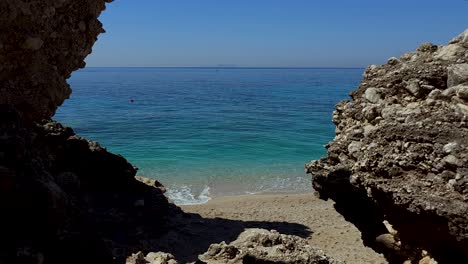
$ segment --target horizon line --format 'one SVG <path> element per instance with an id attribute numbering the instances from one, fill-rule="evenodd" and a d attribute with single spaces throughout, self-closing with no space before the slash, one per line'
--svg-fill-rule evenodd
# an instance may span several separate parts
<path id="1" fill-rule="evenodd" d="M 193 68 L 216 69 L 364 69 L 367 67 L 357 66 L 353 67 L 333 66 L 304 66 L 306 67 L 294 66 L 86 66 L 81 69 L 92 68 Z"/>

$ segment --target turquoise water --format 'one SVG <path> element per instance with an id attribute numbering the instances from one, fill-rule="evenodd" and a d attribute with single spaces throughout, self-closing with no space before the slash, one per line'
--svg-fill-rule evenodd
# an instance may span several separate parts
<path id="1" fill-rule="evenodd" d="M 214 196 L 277 191 L 298 192 L 311 190 L 310 177 L 304 173 L 304 163 L 322 157 L 326 152 L 324 145 L 333 139 L 334 131 L 331 116 L 335 104 L 346 98 L 348 93 L 358 86 L 363 69 L 289 69 L 223 68 L 88 68 L 74 73 L 69 82 L 73 88 L 73 94 L 58 111 L 54 118 L 63 123 L 72 127 L 79 135 L 99 142 L 113 152 L 121 154 L 139 169 L 139 175 L 158 179 L 169 188 L 168 196 L 179 204 L 204 202 Z"/>

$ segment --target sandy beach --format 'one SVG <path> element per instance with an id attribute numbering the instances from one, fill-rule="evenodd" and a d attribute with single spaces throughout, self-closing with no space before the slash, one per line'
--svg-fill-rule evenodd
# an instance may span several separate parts
<path id="1" fill-rule="evenodd" d="M 298 235 L 309 240 L 310 244 L 318 247 L 325 251 L 329 256 L 346 261 L 348 263 L 387 263 L 383 256 L 363 245 L 359 231 L 351 224 L 345 221 L 343 217 L 334 210 L 332 201 L 323 201 L 317 198 L 311 193 L 303 193 L 301 194 L 263 194 L 215 198 L 206 204 L 181 206 L 185 212 L 200 215 L 205 222 L 210 219 L 219 219 L 215 222 L 223 226 L 197 225 L 192 225 L 192 230 L 202 237 L 208 237 L 212 232 L 211 228 L 220 229 L 231 235 L 242 232 L 242 228 L 255 227 L 269 229 L 276 229 L 282 233 Z M 218 241 L 224 236 L 220 235 Z M 232 225 L 233 221 L 237 224 Z"/>

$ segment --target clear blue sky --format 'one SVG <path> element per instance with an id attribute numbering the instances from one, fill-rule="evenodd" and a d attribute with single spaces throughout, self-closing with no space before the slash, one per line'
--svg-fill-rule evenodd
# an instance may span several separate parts
<path id="1" fill-rule="evenodd" d="M 468 27 L 468 0 L 324 0 L 320 1 L 308 0 L 115 0 L 100 17 L 107 32 L 101 36 L 87 60 L 88 66 L 206 66 L 229 65 L 252 67 L 361 67 L 370 64 L 384 63 L 389 56 L 397 56 L 407 51 L 414 50 L 421 42 L 428 41 L 438 44 L 443 44 Z"/>

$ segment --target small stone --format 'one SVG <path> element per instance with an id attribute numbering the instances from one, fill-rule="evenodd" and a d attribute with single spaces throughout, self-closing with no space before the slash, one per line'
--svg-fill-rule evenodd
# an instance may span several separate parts
<path id="1" fill-rule="evenodd" d="M 127 257 L 126 262 L 126 264 L 144 264 L 148 263 L 146 262 L 144 254 L 140 251 L 136 253 L 131 255 L 132 256 Z"/>
<path id="2" fill-rule="evenodd" d="M 468 48 L 468 29 L 466 29 L 466 30 L 456 37 L 449 42 L 449 44 L 458 44 L 465 47 L 466 48 Z"/>
<path id="3" fill-rule="evenodd" d="M 456 93 L 459 98 L 466 100 L 468 100 L 468 85 L 459 85 Z"/>
<path id="4" fill-rule="evenodd" d="M 384 247 L 388 249 L 395 250 L 399 250 L 399 247 L 393 235 L 388 233 L 389 234 L 383 234 L 376 237 L 376 242 Z"/>
<path id="5" fill-rule="evenodd" d="M 419 80 L 418 79 L 414 79 L 410 81 L 409 82 L 405 88 L 414 96 L 418 96 L 420 92 Z"/>
<path id="6" fill-rule="evenodd" d="M 444 90 L 441 94 L 443 97 L 451 97 L 456 95 L 456 89 L 455 87 L 451 87 L 449 88 Z"/>
<path id="7" fill-rule="evenodd" d="M 437 45 L 435 45 L 429 42 L 424 42 L 426 43 L 422 43 L 418 48 L 417 51 L 424 52 L 433 52 L 437 51 Z"/>
<path id="8" fill-rule="evenodd" d="M 361 150 L 362 144 L 362 143 L 358 141 L 355 141 L 351 142 L 348 146 L 348 152 L 353 156 Z"/>
<path id="9" fill-rule="evenodd" d="M 462 164 L 460 160 L 453 155 L 449 155 L 447 156 L 442 160 L 445 162 L 445 163 L 450 165 L 457 166 L 457 167 L 462 166 Z"/>
<path id="10" fill-rule="evenodd" d="M 457 106 L 458 110 L 464 115 L 468 116 L 468 105 L 460 103 L 458 103 Z"/>
<path id="11" fill-rule="evenodd" d="M 442 91 L 438 89 L 436 89 L 432 90 L 428 95 L 428 98 L 437 99 L 442 95 Z"/>
<path id="12" fill-rule="evenodd" d="M 395 65 L 399 63 L 400 62 L 398 58 L 394 57 L 392 57 L 388 59 L 387 63 L 391 65 Z"/>
<path id="13" fill-rule="evenodd" d="M 418 263 L 419 264 L 431 264 L 431 258 L 428 256 L 426 256 L 422 258 Z"/>
<path id="14" fill-rule="evenodd" d="M 365 92 L 365 97 L 369 102 L 373 103 L 377 103 L 381 100 L 381 96 L 378 89 L 374 88 L 367 88 Z"/>
<path id="15" fill-rule="evenodd" d="M 177 263 L 177 262 L 172 254 L 161 252 L 149 252 L 145 258 L 145 259 L 148 263 L 149 264 L 166 264 L 173 263 L 173 264 Z"/>
<path id="16" fill-rule="evenodd" d="M 451 88 L 450 87 L 458 85 L 464 83 L 468 82 L 468 64 L 454 64 L 456 65 L 449 66 L 447 69 L 448 78 L 447 79 L 447 87 Z"/>
<path id="17" fill-rule="evenodd" d="M 431 85 L 421 84 L 423 85 L 420 85 L 421 88 L 425 90 L 431 90 L 431 91 L 435 89 L 435 87 Z"/>
<path id="18" fill-rule="evenodd" d="M 458 148 L 458 144 L 456 142 L 453 142 L 449 143 L 443 146 L 443 148 L 444 152 L 448 153 L 452 153 Z"/>
<path id="19" fill-rule="evenodd" d="M 456 180 L 455 179 L 451 179 L 448 181 L 448 185 L 452 187 L 456 184 Z"/>

